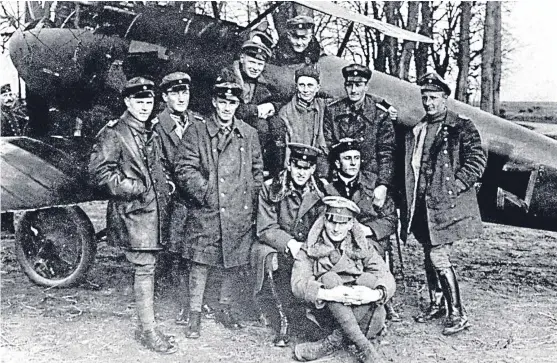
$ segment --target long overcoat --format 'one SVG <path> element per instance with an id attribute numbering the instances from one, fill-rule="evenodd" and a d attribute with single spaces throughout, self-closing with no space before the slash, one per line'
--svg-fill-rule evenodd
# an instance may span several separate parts
<path id="1" fill-rule="evenodd" d="M 136 140 L 141 136 L 130 124 L 137 121 L 127 111 L 119 119 L 113 120 L 100 130 L 90 158 L 89 171 L 93 183 L 110 196 L 107 208 L 107 227 L 109 240 L 116 245 L 123 246 L 133 250 L 159 250 L 163 229 L 168 220 L 167 205 L 171 189 L 168 183 L 169 177 L 167 173 L 159 135 L 155 132 L 151 133 L 144 146 Z"/>
<path id="2" fill-rule="evenodd" d="M 232 130 L 222 150 L 218 151 L 218 140 L 219 126 L 214 114 L 209 120 L 195 123 L 188 129 L 175 161 L 175 172 L 176 180 L 191 200 L 185 227 L 187 231 L 184 256 L 198 263 L 228 268 L 246 265 L 249 260 L 249 253 L 253 240 L 253 229 L 257 198 L 263 177 L 263 168 L 260 147 L 256 130 L 239 119 L 234 118 Z"/>
<path id="3" fill-rule="evenodd" d="M 355 109 L 347 97 L 333 102 L 327 106 L 324 119 L 324 135 L 328 148 L 346 138 L 354 139 L 361 144 L 361 155 L 362 161 L 361 172 L 371 189 L 378 185 L 392 186 L 393 179 L 395 143 L 394 127 L 387 110 L 378 100 L 370 95 L 366 95 L 361 107 Z"/>
<path id="4" fill-rule="evenodd" d="M 184 237 L 186 233 L 185 226 L 187 215 L 187 201 L 186 195 L 177 189 L 173 194 L 168 205 L 169 221 L 168 226 L 165 231 L 163 238 L 167 240 L 167 247 L 171 252 L 180 253 L 182 250 Z M 171 118 L 169 109 L 165 108 L 154 120 L 154 129 L 160 136 L 163 151 L 168 164 L 170 175 L 174 180 L 174 166 L 176 155 L 181 144 L 184 140 L 184 134 L 181 139 L 176 132 L 176 122 Z M 187 119 L 186 130 L 194 123 L 203 121 L 202 117 L 190 110 L 186 110 Z"/>
<path id="5" fill-rule="evenodd" d="M 432 246 L 454 242 L 463 239 L 480 237 L 482 229 L 481 219 L 474 185 L 482 175 L 487 161 L 486 154 L 482 147 L 480 134 L 471 120 L 448 110 L 446 117 L 441 124 L 430 151 L 429 165 L 425 168 L 427 187 L 425 193 L 425 201 L 427 213 L 427 225 Z M 401 216 L 401 237 L 405 240 L 410 230 L 411 222 L 414 217 L 415 200 L 417 189 L 418 170 L 413 169 L 412 160 L 420 131 L 425 126 L 425 118 L 413 128 L 408 130 L 405 135 L 405 189 L 402 197 Z M 459 192 L 455 182 L 457 178 L 468 187 L 464 192 Z"/>

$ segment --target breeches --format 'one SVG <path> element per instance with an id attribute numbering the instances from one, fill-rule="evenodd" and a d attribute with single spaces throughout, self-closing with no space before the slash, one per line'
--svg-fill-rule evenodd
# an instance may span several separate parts
<path id="1" fill-rule="evenodd" d="M 424 245 L 425 264 L 426 268 L 431 265 L 435 270 L 439 270 L 446 269 L 452 267 L 450 256 L 452 253 L 453 247 L 453 243 L 436 246 Z"/>
<path id="2" fill-rule="evenodd" d="M 134 265 L 136 275 L 141 275 L 145 276 L 154 275 L 155 268 L 157 257 L 157 252 L 149 251 L 126 251 L 125 255 L 128 261 Z"/>

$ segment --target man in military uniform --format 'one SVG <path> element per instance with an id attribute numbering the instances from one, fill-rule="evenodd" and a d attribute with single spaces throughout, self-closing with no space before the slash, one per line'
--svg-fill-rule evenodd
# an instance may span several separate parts
<path id="1" fill-rule="evenodd" d="M 0 87 L 1 108 L 1 136 L 23 136 L 28 119 L 28 117 L 24 108 L 25 108 L 12 92 L 10 84 L 6 84 Z"/>
<path id="2" fill-rule="evenodd" d="M 330 315 L 329 320 L 334 320 L 337 326 L 333 333 L 317 342 L 299 344 L 294 348 L 295 357 L 302 362 L 318 359 L 333 352 L 341 347 L 343 339 L 355 344 L 359 351 L 363 362 L 368 363 L 376 363 L 382 361 L 370 340 L 377 337 L 384 327 L 385 313 L 383 306 L 395 293 L 395 281 L 386 264 L 368 241 L 366 230 L 356 219 L 360 211 L 358 207 L 353 201 L 337 196 L 328 196 L 322 199 L 326 206 L 325 214 L 319 218 L 311 228 L 306 242 L 296 256 L 292 272 L 292 290 L 295 296 L 313 305 L 318 309 L 326 308 Z"/>
<path id="3" fill-rule="evenodd" d="M 166 105 L 165 109 L 153 120 L 153 127 L 160 137 L 164 154 L 171 174 L 174 179 L 174 167 L 176 155 L 180 146 L 184 139 L 184 134 L 187 128 L 194 122 L 202 122 L 204 118 L 188 109 L 190 94 L 191 77 L 185 72 L 174 72 L 164 76 L 160 84 L 159 88 L 162 93 L 162 98 Z M 163 238 L 167 239 L 166 247 L 169 254 L 165 254 L 167 266 L 162 267 L 160 273 L 166 275 L 169 271 L 174 281 L 180 281 L 179 293 L 187 292 L 187 265 L 186 260 L 182 258 L 182 246 L 185 233 L 184 225 L 187 216 L 186 195 L 178 191 L 172 195 L 169 205 L 169 226 L 165 229 Z M 182 325 L 186 324 L 186 307 L 183 307 L 178 316 L 176 322 Z M 185 301 L 185 296 L 181 296 L 180 301 Z"/>
<path id="4" fill-rule="evenodd" d="M 288 143 L 289 155 L 288 166 L 277 176 L 265 182 L 259 194 L 259 199 L 257 219 L 257 234 L 260 242 L 255 244 L 252 250 L 252 257 L 257 276 L 255 293 L 259 292 L 266 276 L 271 284 L 271 290 L 281 317 L 281 333 L 275 340 L 276 346 L 285 346 L 289 339 L 288 324 L 288 318 L 282 310 L 282 302 L 292 302 L 290 280 L 293 261 L 306 238 L 309 230 L 322 211 L 321 199 L 324 195 L 322 182 L 313 176 L 316 169 L 316 163 L 321 151 L 309 145 Z M 273 257 L 277 263 L 278 269 L 273 274 L 272 261 Z"/>
<path id="5" fill-rule="evenodd" d="M 417 125 L 405 133 L 405 187 L 401 209 L 401 237 L 405 240 L 411 231 L 424 248 L 426 276 L 430 295 L 430 306 L 425 312 L 416 317 L 416 321 L 423 323 L 445 315 L 445 299 L 449 314 L 442 334 L 448 335 L 457 333 L 469 327 L 468 319 L 461 298 L 459 287 L 454 269 L 450 259 L 454 243 L 463 239 L 476 238 L 481 235 L 482 225 L 474 185 L 482 175 L 486 165 L 486 156 L 482 148 L 480 134 L 471 120 L 447 109 L 447 99 L 451 91 L 445 81 L 436 73 L 427 73 L 416 82 L 421 86 L 422 102 L 426 114 Z"/>
<path id="6" fill-rule="evenodd" d="M 278 144 L 278 149 L 282 152 L 286 151 L 286 155 L 280 160 L 288 160 L 288 150 L 279 143 L 298 143 L 310 145 L 321 150 L 321 154 L 318 159 L 318 175 L 325 177 L 328 169 L 326 160 L 327 148 L 323 132 L 323 122 L 325 110 L 328 99 L 317 97 L 320 87 L 320 72 L 315 66 L 309 65 L 297 70 L 295 74 L 296 92 L 291 100 L 279 110 L 278 119 L 271 124 L 272 130 L 282 130 L 282 135 L 273 132 L 273 138 Z"/>
<path id="7" fill-rule="evenodd" d="M 384 101 L 379 102 L 373 97 L 366 94 L 369 88 L 369 83 L 372 73 L 368 67 L 356 64 L 352 64 L 342 69 L 342 73 L 345 79 L 345 90 L 348 96 L 330 104 L 326 109 L 324 123 L 324 134 L 328 147 L 338 143 L 342 140 L 348 138 L 358 141 L 361 146 L 361 155 L 362 159 L 361 176 L 369 187 L 373 189 L 374 205 L 382 207 L 386 200 L 388 188 L 393 186 L 395 140 L 393 120 L 397 118 L 397 111 Z"/>
<path id="8" fill-rule="evenodd" d="M 186 221 L 186 231 L 184 256 L 192 263 L 189 279 L 189 319 L 185 337 L 192 338 L 200 338 L 200 318 L 203 298 L 209 271 L 217 268 L 224 269 L 219 302 L 220 306 L 215 315 L 215 319 L 230 329 L 240 329 L 242 325 L 235 313 L 231 308 L 235 288 L 239 285 L 240 270 L 249 263 L 249 254 L 253 240 L 253 227 L 258 193 L 263 180 L 263 168 L 257 131 L 234 115 L 240 104 L 242 88 L 232 80 L 219 77 L 213 89 L 212 101 L 214 112 L 210 119 L 205 122 L 196 122 L 188 128 L 175 160 L 175 175 L 179 186 L 191 200 Z"/>
<path id="9" fill-rule="evenodd" d="M 273 143 L 270 136 L 269 125 L 268 119 L 277 113 L 283 103 L 277 96 L 279 93 L 274 86 L 267 81 L 263 73 L 267 60 L 271 57 L 272 51 L 264 44 L 251 40 L 247 40 L 242 46 L 239 60 L 234 61 L 232 65 L 226 68 L 221 71 L 221 76 L 226 79 L 233 79 L 241 88 L 240 103 L 236 112 L 236 117 L 242 120 L 251 126 L 257 129 L 263 153 L 265 166 L 276 163 Z"/>
<path id="10" fill-rule="evenodd" d="M 322 48 L 314 34 L 315 23 L 312 17 L 301 15 L 292 18 L 287 21 L 287 33 L 280 38 L 274 51 L 274 56 L 271 60 L 270 63 L 282 66 L 282 65 L 299 64 L 303 63 L 308 64 L 315 64 L 324 53 Z"/>
<path id="11" fill-rule="evenodd" d="M 378 207 L 373 204 L 374 198 L 373 188 L 369 187 L 364 179 L 360 177 L 361 157 L 361 144 L 353 139 L 345 139 L 339 143 L 332 146 L 330 153 L 331 167 L 333 171 L 329 184 L 325 188 L 327 195 L 341 196 L 355 202 L 360 209 L 358 220 L 366 231 L 366 235 L 372 240 L 373 244 L 388 265 L 391 272 L 393 271 L 392 248 L 390 236 L 396 232 L 397 224 L 396 208 L 392 199 L 388 194 L 386 200 L 382 207 Z M 388 320 L 397 322 L 402 321 L 390 302 L 385 305 Z"/>
<path id="12" fill-rule="evenodd" d="M 136 333 L 136 339 L 144 346 L 156 352 L 167 354 L 176 352 L 177 348 L 172 337 L 164 335 L 156 329 L 154 310 L 154 275 L 157 253 L 162 250 L 161 239 L 167 218 L 166 211 L 170 195 L 175 188 L 167 173 L 159 134 L 146 128 L 146 123 L 150 116 L 154 105 L 154 83 L 150 80 L 140 77 L 134 77 L 127 82 L 122 92 L 127 110 L 120 118 L 109 122 L 99 133 L 90 158 L 89 169 L 93 184 L 109 195 L 107 214 L 108 237 L 111 242 L 127 247 L 126 257 L 134 266 L 134 290 L 136 306 L 141 327 Z"/>

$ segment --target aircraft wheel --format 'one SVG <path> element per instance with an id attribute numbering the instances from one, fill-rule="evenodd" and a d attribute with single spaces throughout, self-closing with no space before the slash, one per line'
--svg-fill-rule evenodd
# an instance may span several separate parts
<path id="1" fill-rule="evenodd" d="M 58 207 L 28 212 L 23 215 L 16 230 L 16 237 L 15 242 L 17 258 L 25 274 L 36 284 L 48 287 L 67 287 L 75 285 L 83 280 L 95 258 L 96 250 L 96 243 L 93 225 L 83 210 L 79 206 L 71 207 Z"/>

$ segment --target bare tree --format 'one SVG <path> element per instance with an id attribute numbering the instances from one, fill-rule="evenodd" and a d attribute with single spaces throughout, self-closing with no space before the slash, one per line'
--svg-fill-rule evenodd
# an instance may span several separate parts
<path id="1" fill-rule="evenodd" d="M 480 108 L 485 111 L 491 113 L 493 112 L 493 78 L 494 66 L 493 68 L 494 58 L 495 20 L 496 3 L 494 2 L 487 2 L 486 7 L 485 24 L 484 29 L 481 74 L 481 91 Z"/>
<path id="2" fill-rule="evenodd" d="M 433 21 L 432 17 L 433 15 L 432 8 L 430 2 L 426 1 L 420 1 L 421 9 L 421 16 L 422 18 L 419 33 L 423 35 L 428 37 L 432 37 L 433 31 Z M 415 58 L 416 77 L 418 78 L 427 72 L 427 68 L 428 62 L 430 45 L 426 43 L 420 43 L 415 53 Z"/>
<path id="3" fill-rule="evenodd" d="M 398 47 L 398 42 L 397 38 L 386 36 L 384 38 L 384 42 L 387 54 L 388 62 L 389 66 L 390 74 L 397 76 L 399 72 L 398 71 L 399 62 Z M 397 25 L 398 19 L 400 16 L 400 8 L 401 2 L 397 1 L 387 1 L 384 5 L 384 9 L 387 23 L 394 25 Z"/>
<path id="4" fill-rule="evenodd" d="M 402 48 L 402 53 L 400 57 L 399 69 L 398 76 L 400 79 L 409 80 L 409 72 L 411 60 L 415 47 L 415 42 L 404 40 Z M 416 31 L 418 25 L 419 9 L 419 2 L 411 1 L 408 4 L 408 8 L 407 23 L 405 27 L 406 30 L 414 32 Z"/>
<path id="5" fill-rule="evenodd" d="M 468 1 L 464 1 L 460 4 L 461 14 L 459 40 L 459 50 L 457 59 L 458 73 L 456 90 L 455 95 L 455 99 L 465 102 L 468 102 L 468 79 L 470 68 L 470 24 L 472 16 L 472 3 Z"/>
<path id="6" fill-rule="evenodd" d="M 493 70 L 493 112 L 496 116 L 500 114 L 500 91 L 502 67 L 502 10 L 500 2 L 495 2 L 494 17 L 494 47 Z"/>

